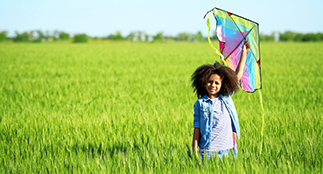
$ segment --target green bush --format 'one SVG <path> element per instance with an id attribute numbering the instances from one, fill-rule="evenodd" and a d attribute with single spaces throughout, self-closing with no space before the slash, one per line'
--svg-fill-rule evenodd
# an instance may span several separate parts
<path id="1" fill-rule="evenodd" d="M 7 31 L 1 31 L 0 34 L 0 42 L 7 40 Z"/>
<path id="2" fill-rule="evenodd" d="M 312 42 L 323 41 L 323 34 L 321 33 L 309 33 L 305 34 L 293 32 L 292 31 L 288 31 L 284 33 L 280 33 L 280 41 L 286 41 L 307 42 Z"/>
<path id="3" fill-rule="evenodd" d="M 296 34 L 293 40 L 297 42 L 303 41 L 302 40 L 304 36 L 304 35 L 299 33 L 297 34 Z"/>
<path id="4" fill-rule="evenodd" d="M 295 37 L 296 33 L 289 31 L 288 31 L 284 33 L 280 33 L 280 36 L 279 34 L 280 41 L 293 41 L 294 39 L 294 35 Z"/>
<path id="5" fill-rule="evenodd" d="M 67 40 L 71 37 L 70 36 L 69 34 L 64 32 L 60 32 L 59 34 L 59 38 L 62 40 Z"/>
<path id="6" fill-rule="evenodd" d="M 319 34 L 309 33 L 307 34 L 305 34 L 302 39 L 302 41 L 306 41 L 304 42 L 311 41 L 319 41 L 320 39 L 320 38 Z"/>
<path id="7" fill-rule="evenodd" d="M 88 36 L 85 34 L 76 34 L 74 37 L 74 43 L 84 43 L 88 42 Z"/>
<path id="8" fill-rule="evenodd" d="M 273 35 L 260 35 L 260 41 L 274 41 L 275 39 Z"/>
<path id="9" fill-rule="evenodd" d="M 163 41 L 164 36 L 163 38 L 163 32 L 160 32 L 158 33 L 154 36 L 153 35 L 153 40 L 156 41 Z"/>

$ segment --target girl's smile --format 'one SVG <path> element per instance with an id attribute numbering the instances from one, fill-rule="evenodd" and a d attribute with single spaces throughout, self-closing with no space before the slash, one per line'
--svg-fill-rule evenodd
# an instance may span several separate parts
<path id="1" fill-rule="evenodd" d="M 212 74 L 209 78 L 208 82 L 203 86 L 206 88 L 206 89 L 208 93 L 208 97 L 210 98 L 214 98 L 218 97 L 218 92 L 220 91 L 222 84 L 222 78 L 217 74 Z"/>

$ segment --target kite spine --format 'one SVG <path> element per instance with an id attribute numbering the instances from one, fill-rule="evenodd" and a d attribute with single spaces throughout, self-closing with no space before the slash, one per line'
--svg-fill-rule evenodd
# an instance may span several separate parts
<path id="1" fill-rule="evenodd" d="M 211 47 L 215 52 L 217 54 L 221 57 L 222 64 L 226 66 L 227 66 L 227 64 L 225 60 L 224 61 L 224 56 L 215 48 L 210 38 L 210 33 L 211 29 L 210 25 L 210 21 L 209 19 L 211 14 L 216 12 L 215 11 L 214 8 L 212 12 L 212 13 L 209 14 L 207 18 L 208 34 L 208 40 L 209 44 Z"/>

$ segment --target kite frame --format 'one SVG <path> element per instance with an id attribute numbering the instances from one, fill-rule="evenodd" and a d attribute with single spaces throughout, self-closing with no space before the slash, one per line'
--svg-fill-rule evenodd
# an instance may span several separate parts
<path id="1" fill-rule="evenodd" d="M 215 7 L 211 9 L 212 10 L 207 11 L 203 18 L 204 20 L 205 18 L 209 13 L 214 11 L 214 9 L 215 9 L 227 12 L 231 14 L 246 20 L 252 22 L 256 24 L 249 32 L 248 30 L 248 34 L 244 36 L 245 39 L 248 35 L 253 29 L 257 24 L 258 30 L 258 35 L 259 33 L 259 23 L 249 19 L 241 16 L 234 13 L 232 13 L 226 10 L 224 10 L 220 8 Z M 261 74 L 261 59 L 260 48 L 260 44 L 258 45 L 259 49 L 258 47 L 259 57 L 259 70 Z M 260 74 L 260 88 L 256 89 L 252 92 L 247 92 L 249 93 L 253 93 L 257 91 L 258 89 L 262 89 L 262 77 Z M 236 46 L 237 47 L 233 50 L 237 49 L 243 40 Z M 224 60 L 230 56 L 233 52 L 233 51 L 224 59 Z M 260 37 L 258 37 L 258 43 L 260 43 Z M 230 15 L 231 18 L 235 23 L 236 26 L 236 23 Z M 215 14 L 213 13 L 214 18 L 215 18 Z M 254 55 L 253 51 L 252 54 Z M 240 28 L 238 27 L 237 27 L 238 29 Z M 240 29 L 239 31 L 241 32 Z M 255 55 L 254 57 L 256 57 Z"/>

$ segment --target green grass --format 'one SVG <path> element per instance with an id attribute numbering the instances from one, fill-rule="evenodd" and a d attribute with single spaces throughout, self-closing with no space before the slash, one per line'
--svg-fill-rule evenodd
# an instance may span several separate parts
<path id="1" fill-rule="evenodd" d="M 221 162 L 216 159 L 209 160 L 203 165 L 199 159 L 191 158 L 191 146 L 193 130 L 193 104 L 197 99 L 191 87 L 190 76 L 198 66 L 207 63 L 214 63 L 218 58 L 207 43 L 176 43 L 132 44 L 118 43 L 116 44 L 0 44 L 0 173 L 138 173 L 268 173 L 319 173 L 323 171 L 323 135 L 322 131 L 323 101 L 323 80 L 322 71 L 323 43 L 265 43 L 261 45 L 263 87 L 262 92 L 265 116 L 264 141 L 260 155 L 261 134 L 261 111 L 258 91 L 252 94 L 241 91 L 234 95 L 233 99 L 237 108 L 241 127 L 241 138 L 238 142 L 239 153 L 236 159 L 231 156 Z"/>

